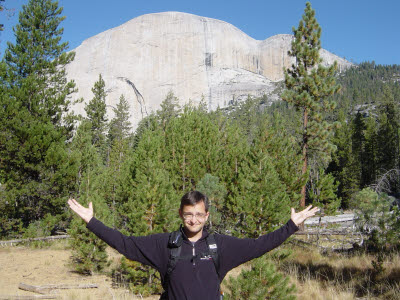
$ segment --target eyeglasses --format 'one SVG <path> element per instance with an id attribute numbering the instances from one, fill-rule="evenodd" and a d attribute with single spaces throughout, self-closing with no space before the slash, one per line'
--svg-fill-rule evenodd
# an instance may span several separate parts
<path id="1" fill-rule="evenodd" d="M 191 213 L 183 213 L 183 219 L 186 220 L 190 220 L 194 218 L 192 217 L 196 217 L 197 220 L 204 220 L 207 215 L 208 214 L 200 213 L 193 214 Z"/>

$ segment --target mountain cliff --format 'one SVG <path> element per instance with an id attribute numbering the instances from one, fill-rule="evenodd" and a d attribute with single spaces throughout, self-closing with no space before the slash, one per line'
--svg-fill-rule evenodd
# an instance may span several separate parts
<path id="1" fill-rule="evenodd" d="M 179 98 L 182 104 L 191 101 L 198 104 L 203 98 L 210 110 L 228 106 L 232 101 L 245 99 L 248 95 L 259 96 L 273 94 L 277 82 L 283 80 L 283 69 L 289 67 L 293 60 L 287 53 L 290 47 L 292 36 L 283 34 L 274 36 L 262 41 L 253 39 L 232 25 L 222 21 L 180 12 L 165 12 L 145 15 L 133 19 L 118 27 L 106 31 L 88 39 L 75 49 L 76 55 L 75 60 L 67 67 L 68 79 L 74 79 L 79 90 L 75 97 L 83 97 L 87 103 L 93 96 L 91 90 L 100 73 L 104 78 L 108 94 L 107 101 L 109 114 L 118 101 L 121 94 L 125 95 L 131 106 L 132 123 L 136 126 L 139 121 L 152 111 L 156 111 L 170 90 Z M 348 68 L 352 63 L 321 49 L 321 56 L 324 60 L 324 64 L 330 64 L 336 60 L 340 68 Z M 84 103 L 73 108 L 79 113 L 84 114 Z"/>

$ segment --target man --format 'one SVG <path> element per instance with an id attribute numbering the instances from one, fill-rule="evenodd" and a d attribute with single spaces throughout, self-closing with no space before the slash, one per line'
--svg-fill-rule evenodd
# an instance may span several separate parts
<path id="1" fill-rule="evenodd" d="M 138 237 L 134 236 L 125 236 L 116 230 L 109 228 L 93 217 L 93 205 L 89 202 L 89 208 L 82 207 L 74 198 L 67 201 L 71 209 L 79 215 L 87 224 L 87 228 L 112 247 L 128 258 L 151 266 L 159 271 L 163 283 L 167 290 L 163 299 L 209 299 L 214 300 L 219 299 L 219 292 L 220 284 L 229 270 L 243 263 L 260 256 L 280 245 L 292 234 L 298 230 L 298 226 L 309 217 L 314 216 L 318 209 L 309 207 L 298 213 L 291 209 L 291 218 L 286 224 L 276 231 L 262 236 L 257 239 L 241 239 L 225 235 L 215 234 L 218 256 L 218 266 L 214 265 L 213 258 L 209 255 L 204 255 L 209 249 L 207 242 L 208 233 L 204 228 L 209 216 L 209 205 L 208 198 L 203 194 L 197 191 L 192 191 L 182 196 L 179 214 L 183 223 L 181 230 L 183 238 L 180 255 L 182 259 L 178 260 L 171 273 L 167 276 L 168 263 L 170 259 L 170 250 L 168 246 L 170 234 L 166 233 Z"/>

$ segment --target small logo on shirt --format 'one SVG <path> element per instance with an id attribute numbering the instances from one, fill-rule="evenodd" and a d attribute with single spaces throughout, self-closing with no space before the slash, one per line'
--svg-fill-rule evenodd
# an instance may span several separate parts
<path id="1" fill-rule="evenodd" d="M 211 249 L 217 249 L 217 245 L 215 244 L 210 244 L 209 247 Z"/>
<path id="2" fill-rule="evenodd" d="M 200 260 L 212 260 L 212 256 L 210 255 L 207 255 L 200 257 Z"/>

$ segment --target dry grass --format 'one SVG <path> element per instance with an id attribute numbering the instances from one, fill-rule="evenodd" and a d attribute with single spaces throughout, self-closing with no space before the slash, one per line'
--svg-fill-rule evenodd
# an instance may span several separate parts
<path id="1" fill-rule="evenodd" d="M 371 261 L 376 260 L 374 256 L 364 254 L 352 255 L 336 253 L 332 253 L 325 255 L 314 249 L 305 249 L 287 244 L 286 248 L 275 250 L 272 255 L 280 271 L 287 275 L 296 286 L 297 290 L 297 299 L 302 300 L 311 299 L 315 300 L 324 299 L 332 300 L 363 299 L 400 299 L 400 254 L 386 254 L 383 258 L 381 272 L 376 272 Z M 99 299 L 105 299 L 132 300 L 137 299 L 154 300 L 159 298 L 159 296 L 144 298 L 137 296 L 122 288 L 114 289 L 110 278 L 104 275 L 84 276 L 74 273 L 68 266 L 70 251 L 64 242 L 59 241 L 46 248 L 39 246 L 35 249 L 28 247 L 6 247 L 0 248 L 0 295 L 32 295 L 32 293 L 18 290 L 18 283 L 23 282 L 31 285 L 86 283 L 97 283 L 100 288 L 88 290 L 69 290 L 59 291 L 60 299 L 92 300 Z M 113 265 L 117 264 L 121 256 L 109 247 L 108 254 L 113 260 Z M 231 271 L 227 276 L 238 276 L 243 268 L 249 268 L 248 264 Z M 285 259 L 279 259 L 280 253 L 291 252 L 289 257 Z"/>
<path id="2" fill-rule="evenodd" d="M 284 273 L 290 277 L 292 282 L 297 286 L 298 294 L 298 299 L 354 299 L 358 298 L 373 299 L 400 299 L 400 254 L 387 254 L 383 256 L 382 269 L 380 270 L 374 267 L 372 262 L 378 260 L 375 256 L 363 254 L 352 255 L 336 253 L 332 253 L 325 255 L 314 249 L 309 249 L 294 248 L 291 257 L 283 261 L 278 262 L 279 269 Z"/>
<path id="3" fill-rule="evenodd" d="M 7 296 L 17 295 L 21 296 L 34 295 L 34 293 L 17 289 L 20 282 L 36 286 L 50 284 L 85 284 L 94 283 L 100 287 L 93 289 L 56 290 L 60 299 L 67 300 L 71 299 L 80 300 L 116 299 L 123 300 L 133 300 L 139 299 L 152 300 L 159 299 L 159 296 L 144 298 L 134 295 L 125 289 L 121 288 L 116 289 L 112 288 L 112 280 L 105 275 L 99 274 L 91 276 L 83 276 L 74 272 L 68 266 L 69 258 L 71 254 L 69 249 L 66 250 L 64 242 L 56 242 L 47 249 L 42 246 L 35 245 L 35 248 L 23 246 L 13 247 L 4 247 L 0 248 L 0 296 L 9 295 Z M 121 256 L 110 248 L 108 251 L 111 257 L 117 259 Z"/>
<path id="4" fill-rule="evenodd" d="M 322 287 L 320 283 L 314 280 L 309 280 L 303 283 L 292 279 L 294 282 L 298 290 L 297 295 L 297 299 L 302 300 L 307 300 L 311 299 L 316 300 L 351 300 L 355 299 L 355 298 L 352 292 L 347 292 L 332 286 Z"/>

